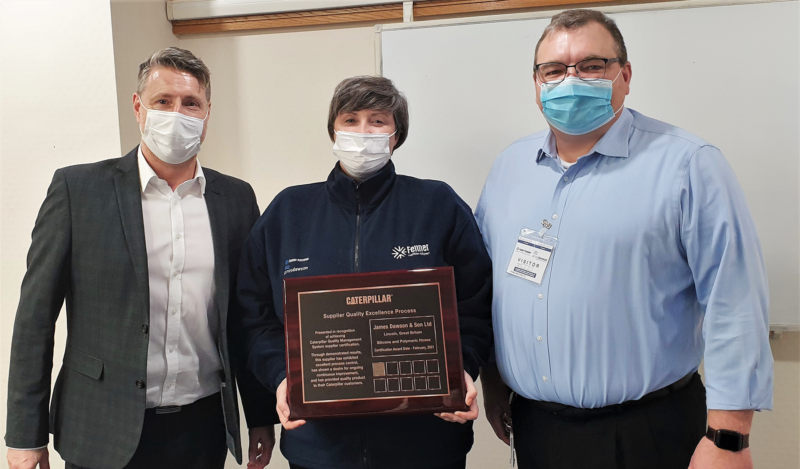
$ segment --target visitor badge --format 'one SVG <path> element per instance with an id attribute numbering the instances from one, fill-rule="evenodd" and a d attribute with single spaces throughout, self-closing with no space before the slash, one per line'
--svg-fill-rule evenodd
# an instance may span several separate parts
<path id="1" fill-rule="evenodd" d="M 539 231 L 525 228 L 521 230 L 507 269 L 508 273 L 540 285 L 557 243 L 557 238 L 544 234 L 552 225 L 544 220 L 543 224 L 544 228 Z"/>

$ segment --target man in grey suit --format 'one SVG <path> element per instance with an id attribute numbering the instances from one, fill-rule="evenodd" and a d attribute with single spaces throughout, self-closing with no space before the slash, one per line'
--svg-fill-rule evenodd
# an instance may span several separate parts
<path id="1" fill-rule="evenodd" d="M 35 224 L 13 335 L 9 381 L 6 444 L 10 469 L 48 468 L 48 432 L 53 433 L 55 447 L 70 467 L 98 469 L 135 468 L 222 468 L 229 449 L 240 464 L 242 459 L 236 391 L 237 380 L 250 430 L 249 468 L 263 468 L 269 461 L 274 443 L 275 398 L 239 365 L 238 334 L 227 329 L 228 317 L 237 314 L 235 281 L 241 247 L 259 213 L 253 189 L 246 183 L 201 166 L 196 157 L 205 136 L 210 108 L 210 74 L 204 63 L 186 50 L 170 48 L 158 52 L 140 66 L 137 91 L 132 102 L 142 136 L 142 144 L 122 158 L 57 169 Z M 65 299 L 68 334 L 63 363 L 50 400 L 55 322 Z"/>

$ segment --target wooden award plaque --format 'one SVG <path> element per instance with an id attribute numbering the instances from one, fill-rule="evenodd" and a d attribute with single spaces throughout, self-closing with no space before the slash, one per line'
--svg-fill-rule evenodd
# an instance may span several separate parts
<path id="1" fill-rule="evenodd" d="M 466 384 L 464 378 L 453 267 L 285 279 L 284 287 L 288 401 L 292 420 L 331 417 L 465 411 Z"/>

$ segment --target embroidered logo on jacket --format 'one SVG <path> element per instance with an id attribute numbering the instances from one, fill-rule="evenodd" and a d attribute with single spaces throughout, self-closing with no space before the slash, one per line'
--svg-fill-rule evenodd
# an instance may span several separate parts
<path id="1" fill-rule="evenodd" d="M 406 247 L 400 246 L 398 246 L 392 249 L 392 256 L 396 259 L 401 259 L 407 256 L 407 252 Z"/>
<path id="2" fill-rule="evenodd" d="M 403 258 L 408 257 L 424 255 L 429 255 L 430 253 L 429 244 L 423 244 L 425 245 L 401 246 L 397 246 L 393 248 L 391 253 L 394 258 L 398 260 Z"/>
<path id="3" fill-rule="evenodd" d="M 293 267 L 292 264 L 297 263 L 301 263 L 308 262 L 310 258 L 303 258 L 301 259 L 295 258 L 291 259 L 288 259 L 285 261 L 283 274 L 284 276 L 291 273 L 308 270 L 309 266 L 301 266 Z"/>

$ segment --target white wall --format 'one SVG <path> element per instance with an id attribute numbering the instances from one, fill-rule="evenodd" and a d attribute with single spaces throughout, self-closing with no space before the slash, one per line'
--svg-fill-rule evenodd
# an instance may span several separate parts
<path id="1" fill-rule="evenodd" d="M 116 157 L 119 152 L 116 89 L 109 0 L 3 0 L 0 4 L 0 105 L 0 131 L 2 138 L 0 149 L 0 258 L 0 419 L 5 423 L 9 354 L 12 330 L 32 227 L 55 168 Z M 65 324 L 63 313 L 57 323 L 54 378 L 60 366 L 65 342 Z M 59 457 L 51 451 L 53 469 L 64 468 Z M 4 453 L 0 466 L 6 465 Z"/>
<path id="2" fill-rule="evenodd" d="M 109 1 L 105 0 L 0 0 L 0 97 L 0 351 L 0 402 L 5 402 L 11 330 L 33 222 L 55 168 L 113 157 L 130 150 L 139 140 L 130 105 L 138 65 L 158 48 L 174 45 L 191 50 L 206 62 L 212 71 L 213 89 L 209 134 L 200 157 L 203 164 L 249 181 L 256 191 L 262 210 L 277 192 L 286 186 L 325 179 L 334 163 L 326 130 L 327 107 L 335 85 L 346 76 L 375 73 L 372 25 L 343 28 L 315 28 L 275 32 L 174 37 L 164 17 L 162 0 Z M 753 452 L 757 468 L 800 469 L 800 336 L 793 332 L 772 343 L 776 364 L 775 411 L 757 414 L 753 432 Z M 482 417 L 476 425 L 476 444 L 469 456 L 470 469 L 506 468 L 507 448 L 496 440 Z M 57 371 L 63 351 L 63 324 L 59 325 L 55 363 Z M 288 467 L 276 448 L 274 468 Z M 63 467 L 56 453 L 51 454 L 55 469 Z M 0 421 L 5 421 L 5 406 L 0 403 Z M 239 467 L 229 458 L 227 468 Z"/>

